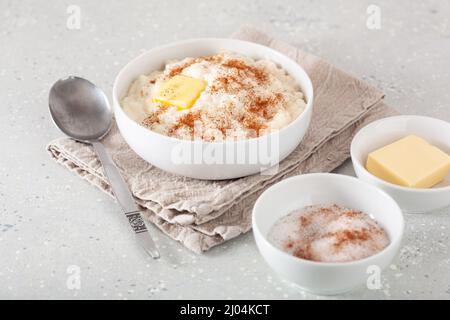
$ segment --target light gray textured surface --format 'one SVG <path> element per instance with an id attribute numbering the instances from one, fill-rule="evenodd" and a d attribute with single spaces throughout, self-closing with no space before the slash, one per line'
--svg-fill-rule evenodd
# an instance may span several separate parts
<path id="1" fill-rule="evenodd" d="M 51 122 L 47 109 L 47 91 L 56 79 L 72 73 L 88 78 L 110 93 L 114 77 L 124 64 L 143 50 L 164 43 L 187 38 L 207 36 L 226 37 L 243 24 L 252 24 L 320 56 L 386 91 L 388 102 L 404 113 L 429 115 L 450 121 L 450 6 L 448 1 L 378 1 L 381 11 L 381 30 L 369 30 L 366 26 L 368 1 L 224 1 L 218 0 L 185 2 L 181 1 L 24 1 L 0 0 L 0 7 L 0 270 L 0 298 L 194 298 L 275 298 L 279 299 L 322 298 L 300 292 L 278 279 L 263 262 L 249 233 L 202 256 L 195 255 L 154 229 L 155 237 L 164 258 L 157 262 L 151 260 L 136 246 L 128 226 L 116 204 L 105 195 L 51 161 L 44 148 L 48 141 L 61 135 Z M 383 272 L 383 286 L 379 291 L 362 288 L 336 298 L 450 298 L 450 209 L 434 213 L 406 216 L 407 227 L 402 250 L 393 265 Z M 76 3 L 81 9 L 81 30 L 69 30 L 66 26 L 67 6 Z M 70 265 L 79 266 L 81 273 L 81 289 L 72 291 L 66 286 Z M 348 162 L 338 172 L 354 174 Z"/>

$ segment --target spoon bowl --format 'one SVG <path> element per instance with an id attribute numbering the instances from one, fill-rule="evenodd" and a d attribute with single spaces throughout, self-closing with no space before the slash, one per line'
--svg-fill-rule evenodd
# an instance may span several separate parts
<path id="1" fill-rule="evenodd" d="M 112 123 L 112 112 L 107 98 L 102 90 L 86 79 L 71 76 L 67 78 L 57 81 L 50 90 L 49 101 L 50 112 L 55 123 L 59 129 L 67 135 L 77 140 L 86 142 L 97 141 L 104 137 L 110 130 Z"/>

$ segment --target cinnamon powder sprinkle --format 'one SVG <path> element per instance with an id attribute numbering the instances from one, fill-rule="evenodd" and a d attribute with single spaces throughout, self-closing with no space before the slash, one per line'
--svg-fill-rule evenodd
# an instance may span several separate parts
<path id="1" fill-rule="evenodd" d="M 211 87 L 211 92 L 215 93 L 220 91 L 222 90 L 227 93 L 237 93 L 242 90 L 246 90 L 250 89 L 250 87 L 245 85 L 245 83 L 237 77 L 232 75 L 222 77 L 218 77 L 214 82 Z"/>
<path id="2" fill-rule="evenodd" d="M 192 62 L 193 63 L 188 63 L 178 66 L 175 67 L 171 69 L 167 77 L 167 78 L 171 78 L 175 76 L 180 74 L 183 70 L 192 64 L 194 63 Z"/>
<path id="3" fill-rule="evenodd" d="M 170 70 L 166 78 L 171 78 L 183 72 L 183 70 L 187 68 L 193 64 L 197 62 L 196 59 L 192 59 L 192 60 L 176 66 L 171 69 Z"/>
<path id="4" fill-rule="evenodd" d="M 245 116 L 241 118 L 241 122 L 244 127 L 251 132 L 249 132 L 249 133 L 251 137 L 256 137 L 260 135 L 261 130 L 266 128 L 266 125 L 263 124 L 259 122 L 257 118 L 250 115 L 245 115 Z"/>
<path id="5" fill-rule="evenodd" d="M 222 64 L 223 67 L 232 68 L 237 70 L 242 73 L 246 74 L 247 76 L 251 76 L 260 84 L 266 83 L 268 79 L 268 75 L 267 73 L 264 69 L 253 66 L 247 64 L 243 61 L 235 59 L 230 59 Z"/>
<path id="6" fill-rule="evenodd" d="M 149 115 L 149 116 L 142 121 L 142 125 L 145 126 L 150 126 L 156 123 L 160 123 L 160 116 L 169 108 L 167 105 L 163 105 L 161 104 L 157 110 Z"/>
<path id="7" fill-rule="evenodd" d="M 255 114 L 261 116 L 267 120 L 271 120 L 275 115 L 277 111 L 275 108 L 277 105 L 283 101 L 283 95 L 280 93 L 276 93 L 268 98 L 264 98 L 259 96 L 250 95 L 246 106 L 248 111 Z"/>
<path id="8" fill-rule="evenodd" d="M 179 118 L 176 124 L 169 130 L 174 131 L 175 131 L 179 129 L 184 126 L 188 127 L 188 128 L 193 130 L 194 128 L 195 122 L 200 120 L 201 116 L 200 112 L 189 112 Z"/>
<path id="9" fill-rule="evenodd" d="M 299 246 L 294 250 L 293 255 L 296 257 L 308 260 L 313 260 L 313 255 L 311 252 L 311 244 L 309 243 L 303 246 Z M 294 245 L 291 246 L 294 247 Z"/>
<path id="10" fill-rule="evenodd" d="M 338 232 L 334 233 L 333 235 L 336 239 L 336 240 L 333 245 L 337 249 L 341 248 L 344 245 L 348 243 L 363 242 L 369 240 L 372 236 L 370 231 L 366 228 L 362 228 L 361 230 L 345 230 Z"/>
<path id="11" fill-rule="evenodd" d="M 183 70 L 196 63 L 199 63 L 203 61 L 212 62 L 213 62 L 217 63 L 222 61 L 223 59 L 222 55 L 218 54 L 220 55 L 215 55 L 203 56 L 192 60 L 183 64 L 176 66 L 169 71 L 167 78 L 171 78 L 183 72 Z"/>

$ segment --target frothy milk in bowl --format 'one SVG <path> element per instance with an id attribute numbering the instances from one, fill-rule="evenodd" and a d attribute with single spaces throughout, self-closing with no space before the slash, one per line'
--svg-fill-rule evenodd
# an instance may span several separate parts
<path id="1" fill-rule="evenodd" d="M 270 230 L 268 237 L 269 241 L 278 248 L 298 258 L 320 262 L 346 262 L 358 260 L 371 256 L 383 250 L 390 242 L 386 231 L 372 218 L 364 212 L 343 207 L 334 204 L 329 206 L 314 205 L 297 210 L 279 219 Z"/>

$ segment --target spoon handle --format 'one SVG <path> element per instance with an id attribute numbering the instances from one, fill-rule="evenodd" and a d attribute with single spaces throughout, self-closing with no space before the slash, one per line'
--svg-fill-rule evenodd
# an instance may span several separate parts
<path id="1" fill-rule="evenodd" d="M 129 189 L 119 171 L 101 142 L 93 142 L 92 145 L 103 167 L 105 174 L 108 179 L 114 195 L 117 200 L 135 233 L 138 242 L 152 258 L 156 259 L 160 257 L 159 252 L 146 227 L 144 220 L 143 220 L 138 207 Z"/>

